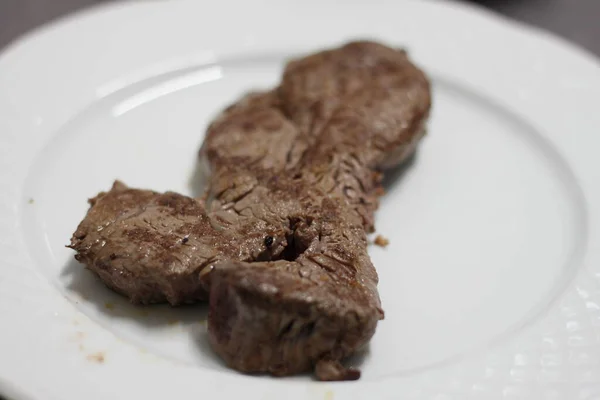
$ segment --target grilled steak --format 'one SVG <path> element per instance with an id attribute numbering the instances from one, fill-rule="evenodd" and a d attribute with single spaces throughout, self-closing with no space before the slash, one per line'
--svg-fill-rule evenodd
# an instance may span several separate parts
<path id="1" fill-rule="evenodd" d="M 200 155 L 211 171 L 208 191 L 202 202 L 173 193 L 160 193 L 128 188 L 120 183 L 91 200 L 91 208 L 73 236 L 70 247 L 77 251 L 76 258 L 97 274 L 108 285 L 139 303 L 167 301 L 174 305 L 209 298 L 209 337 L 214 350 L 232 367 L 245 372 L 265 372 L 283 376 L 313 369 L 321 380 L 358 379 L 359 372 L 343 368 L 339 362 L 371 339 L 378 320 L 384 318 L 377 291 L 377 275 L 367 253 L 366 232 L 373 230 L 373 216 L 380 188 L 381 170 L 397 165 L 413 153 L 424 129 L 430 106 L 430 87 L 425 75 L 410 62 L 405 53 L 371 42 L 354 42 L 338 49 L 326 51 L 288 63 L 281 86 L 270 92 L 250 94 L 223 112 L 209 127 Z"/>

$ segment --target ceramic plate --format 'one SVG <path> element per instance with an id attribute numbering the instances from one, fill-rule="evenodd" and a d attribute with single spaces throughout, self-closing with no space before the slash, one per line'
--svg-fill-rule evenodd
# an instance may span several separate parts
<path id="1" fill-rule="evenodd" d="M 126 2 L 83 12 L 44 28 L 6 49 L 0 60 L 0 391 L 17 399 L 50 400 L 243 398 L 247 400 L 289 399 L 600 399 L 600 121 L 600 66 L 593 57 L 553 37 L 472 8 L 450 2 L 418 1 L 231 1 Z M 226 368 L 206 343 L 206 307 L 134 307 L 105 287 L 73 259 L 72 251 L 64 247 L 88 207 L 86 200 L 119 179 L 132 186 L 197 194 L 203 185 L 196 175 L 196 156 L 207 123 L 220 109 L 249 89 L 268 88 L 277 82 L 286 58 L 360 38 L 370 38 L 406 48 L 415 62 L 425 69 L 433 82 L 434 103 L 428 133 L 413 164 L 386 180 L 387 193 L 377 214 L 377 232 L 390 240 L 388 248 L 371 247 L 370 253 L 380 275 L 380 291 L 386 314 L 368 348 L 348 362 L 361 367 L 364 376 L 357 382 L 319 383 L 306 376 L 282 379 L 242 375 Z"/>

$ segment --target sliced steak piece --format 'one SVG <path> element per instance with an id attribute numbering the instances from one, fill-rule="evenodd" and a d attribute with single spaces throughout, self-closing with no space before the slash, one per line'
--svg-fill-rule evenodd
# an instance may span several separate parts
<path id="1" fill-rule="evenodd" d="M 132 303 L 145 304 L 167 302 L 173 305 L 206 300 L 208 295 L 201 279 L 219 260 L 228 259 L 247 261 L 260 259 L 269 260 L 278 257 L 287 244 L 284 239 L 290 231 L 288 221 L 279 219 L 264 207 L 254 207 L 256 215 L 246 216 L 235 211 L 221 210 L 208 216 L 202 203 L 194 199 L 171 192 L 163 193 L 129 188 L 121 182 L 115 182 L 110 191 L 101 193 L 90 201 L 91 207 L 73 235 L 69 247 L 77 252 L 75 258 L 84 264 L 112 289 L 129 297 Z M 246 195 L 248 199 L 259 196 L 262 190 L 251 190 Z M 272 238 L 267 247 L 264 238 L 268 236 Z M 266 199 L 255 200 L 258 205 Z M 238 207 L 243 203 L 238 201 Z"/>
<path id="2" fill-rule="evenodd" d="M 419 110 L 428 110 L 430 105 L 429 84 L 425 74 L 410 61 L 406 52 L 402 50 L 397 50 L 372 41 L 355 41 L 338 48 L 323 51 L 290 61 L 284 71 L 281 84 L 278 89 L 280 106 L 285 114 L 302 130 L 317 138 L 323 138 L 322 131 L 334 114 L 341 108 L 367 111 L 370 106 L 369 99 L 376 98 L 377 94 L 392 95 L 397 88 L 406 84 L 420 89 L 412 92 L 416 97 L 405 96 L 406 104 Z M 376 120 L 381 117 L 384 124 L 390 116 L 396 120 L 406 117 L 406 111 L 397 114 L 391 113 L 378 114 L 373 112 L 369 117 Z M 376 165 L 380 168 L 391 167 L 394 163 Z M 408 131 L 407 126 L 401 128 Z"/>
<path id="3" fill-rule="evenodd" d="M 77 251 L 75 258 L 99 276 L 108 287 L 129 297 L 133 303 L 152 303 L 168 301 L 174 304 L 207 297 L 199 284 L 199 272 L 217 251 L 210 249 L 210 255 L 193 251 L 188 241 L 189 232 L 180 232 L 179 228 L 188 221 L 195 223 L 204 213 L 202 204 L 174 193 L 159 194 L 153 191 L 130 189 L 118 180 L 108 193 L 103 192 L 89 200 L 91 208 L 72 236 L 70 247 Z M 193 260 L 194 267 L 190 269 L 187 260 Z"/>
<path id="4" fill-rule="evenodd" d="M 293 233 L 288 245 L 293 249 L 284 251 L 285 260 L 251 263 L 228 261 L 216 265 L 210 276 L 210 306 L 208 328 L 212 346 L 228 365 L 243 372 L 266 372 L 279 376 L 301 373 L 316 368 L 317 378 L 324 380 L 358 379 L 360 372 L 343 368 L 340 361 L 362 347 L 374 334 L 377 322 L 383 315 L 377 290 L 377 274 L 368 257 L 366 237 L 361 218 L 342 202 L 322 195 L 318 190 L 305 187 L 296 190 L 295 195 L 302 199 L 302 214 L 293 216 Z"/>

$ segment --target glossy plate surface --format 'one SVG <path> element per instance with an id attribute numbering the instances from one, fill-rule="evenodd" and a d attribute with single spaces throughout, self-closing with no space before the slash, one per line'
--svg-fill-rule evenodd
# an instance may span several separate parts
<path id="1" fill-rule="evenodd" d="M 600 162 L 596 157 L 600 127 L 600 66 L 594 58 L 552 37 L 456 3 L 426 1 L 326 2 L 263 1 L 251 3 L 230 1 L 207 4 L 195 1 L 126 3 L 84 12 L 41 30 L 8 48 L 0 59 L 0 392 L 31 399 L 114 399 L 218 396 L 222 398 L 287 399 L 600 399 Z M 429 131 L 414 162 L 386 178 L 387 193 L 377 214 L 377 232 L 390 240 L 388 248 L 371 247 L 370 253 L 380 275 L 380 291 L 386 315 L 368 349 L 349 361 L 363 369 L 362 380 L 352 383 L 319 383 L 306 376 L 282 379 L 245 376 L 225 368 L 206 342 L 206 307 L 134 307 L 108 289 L 72 259 L 72 252 L 64 247 L 87 208 L 86 200 L 119 179 L 131 186 L 199 194 L 204 186 L 196 171 L 196 155 L 207 123 L 221 109 L 247 90 L 274 86 L 287 58 L 357 38 L 372 38 L 407 49 L 414 61 L 426 70 L 433 82 L 434 102 Z"/>

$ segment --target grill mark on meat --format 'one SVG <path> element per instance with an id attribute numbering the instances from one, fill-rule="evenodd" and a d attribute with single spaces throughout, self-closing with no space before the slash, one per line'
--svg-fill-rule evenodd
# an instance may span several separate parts
<path id="1" fill-rule="evenodd" d="M 378 205 L 381 177 L 377 170 L 393 167 L 410 155 L 421 137 L 430 104 L 429 84 L 424 74 L 411 64 L 405 54 L 371 42 L 357 42 L 290 62 L 284 72 L 281 86 L 270 92 L 250 94 L 225 110 L 209 127 L 199 155 L 211 171 L 206 210 L 202 202 L 169 192 L 163 194 L 131 189 L 117 182 L 109 192 L 99 194 L 70 242 L 76 256 L 113 289 L 130 297 L 132 302 L 147 303 L 163 301 L 178 304 L 210 298 L 209 337 L 213 348 L 230 366 L 244 372 L 266 372 L 280 376 L 314 369 L 319 380 L 358 379 L 359 372 L 345 368 L 338 362 L 369 341 L 383 315 L 376 287 L 378 279 L 367 253 L 366 231 L 373 230 L 373 214 Z M 137 226 L 139 220 L 152 229 L 132 235 L 140 242 L 134 246 L 126 238 L 130 225 Z M 110 228 L 100 235 L 91 228 L 108 222 Z M 188 239 L 185 246 L 178 245 L 182 234 Z M 175 231 L 176 246 L 167 247 Z M 265 236 L 273 237 L 271 246 L 265 246 Z M 105 246 L 98 246 L 97 237 L 107 242 Z M 134 210 L 135 218 L 121 218 Z M 110 254 L 123 255 L 112 260 Z"/>

